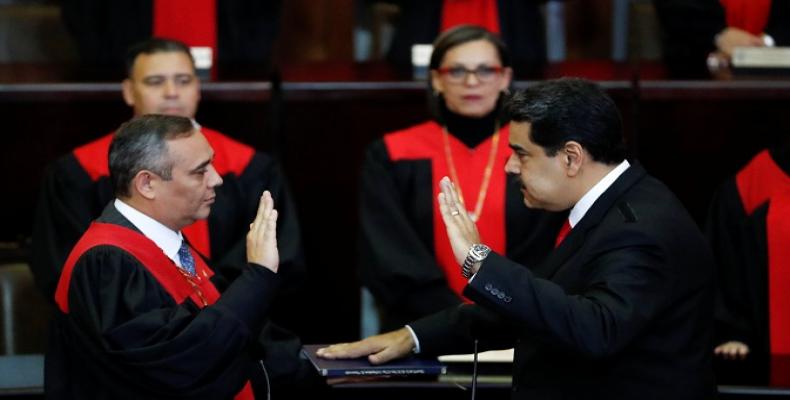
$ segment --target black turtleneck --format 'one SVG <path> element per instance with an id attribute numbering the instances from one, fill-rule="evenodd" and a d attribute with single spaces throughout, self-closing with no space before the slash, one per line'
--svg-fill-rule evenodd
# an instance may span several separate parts
<path id="1" fill-rule="evenodd" d="M 496 121 L 498 113 L 498 108 L 490 113 L 480 118 L 473 118 L 460 115 L 449 110 L 443 102 L 440 106 L 445 125 L 449 133 L 458 139 L 470 148 L 474 148 L 493 134 L 496 127 Z"/>

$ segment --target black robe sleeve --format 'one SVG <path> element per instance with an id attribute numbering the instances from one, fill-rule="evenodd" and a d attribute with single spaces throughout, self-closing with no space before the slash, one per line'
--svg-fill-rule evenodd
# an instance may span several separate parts
<path id="1" fill-rule="evenodd" d="M 102 210 L 112 198 L 112 191 L 109 181 L 106 177 L 94 183 L 72 154 L 67 154 L 48 167 L 42 181 L 34 220 L 31 257 L 31 268 L 38 286 L 49 301 L 54 301 L 54 294 L 63 264 L 71 250 L 93 220 L 100 215 Z"/>
<path id="2" fill-rule="evenodd" d="M 767 211 L 767 204 L 757 208 L 750 216 L 746 214 L 734 179 L 729 179 L 714 196 L 709 212 L 706 233 L 712 248 L 717 268 L 716 337 L 716 345 L 729 341 L 738 341 L 748 344 L 753 353 L 768 354 L 767 254 L 765 248 L 765 218 Z"/>
<path id="3" fill-rule="evenodd" d="M 361 173 L 360 210 L 361 235 L 360 240 L 360 275 L 362 283 L 374 294 L 383 312 L 382 330 L 400 327 L 409 321 L 461 303 L 461 299 L 449 287 L 442 270 L 435 260 L 432 248 L 432 224 L 421 226 L 414 214 L 423 213 L 419 221 L 431 220 L 433 200 L 431 194 L 430 161 L 400 162 L 396 167 L 390 160 L 383 141 L 377 141 L 368 148 Z M 424 193 L 408 193 L 406 186 L 426 188 Z M 410 179 L 427 180 L 416 185 L 404 183 Z"/>
<path id="4" fill-rule="evenodd" d="M 58 339 L 48 355 L 47 368 L 60 364 L 62 377 L 47 373 L 48 388 L 69 388 L 77 397 L 90 398 L 231 398 L 246 381 L 256 376 L 257 358 L 250 350 L 265 320 L 266 311 L 278 282 L 278 276 L 261 266 L 249 265 L 213 305 L 199 309 L 189 300 L 177 305 L 139 262 L 127 253 L 110 246 L 102 246 L 87 251 L 76 264 L 70 284 L 68 314 L 59 313 L 56 325 Z"/>

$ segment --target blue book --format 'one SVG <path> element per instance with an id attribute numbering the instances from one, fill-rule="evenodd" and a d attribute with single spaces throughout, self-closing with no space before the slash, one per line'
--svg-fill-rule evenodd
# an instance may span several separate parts
<path id="1" fill-rule="evenodd" d="M 302 351 L 322 376 L 331 377 L 368 376 L 401 375 L 438 375 L 446 373 L 446 366 L 434 358 L 432 359 L 419 358 L 415 356 L 394 360 L 386 364 L 374 365 L 369 362 L 366 357 L 351 359 L 330 360 L 322 358 L 316 355 L 316 351 L 320 348 L 326 347 L 329 345 L 304 345 Z"/>

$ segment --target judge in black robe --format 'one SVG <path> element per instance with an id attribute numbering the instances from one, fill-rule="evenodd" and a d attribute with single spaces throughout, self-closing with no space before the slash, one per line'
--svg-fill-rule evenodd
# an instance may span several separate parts
<path id="1" fill-rule="evenodd" d="M 726 357 L 741 360 L 723 361 L 718 364 L 725 383 L 768 384 L 770 355 L 786 353 L 790 345 L 790 334 L 786 327 L 790 317 L 786 304 L 790 298 L 787 294 L 790 260 L 787 256 L 790 209 L 790 148 L 786 147 L 761 151 L 735 176 L 724 183 L 713 199 L 708 217 L 707 234 L 713 249 L 718 268 L 718 290 L 716 314 L 716 346 L 731 342 L 739 342 L 749 348 L 744 358 L 733 355 Z"/>
<path id="2" fill-rule="evenodd" d="M 253 340 L 266 323 L 264 316 L 279 281 L 278 276 L 267 269 L 256 265 L 245 266 L 242 273 L 215 304 L 205 308 L 190 298 L 175 300 L 150 271 L 155 265 L 146 265 L 132 254 L 114 245 L 100 245 L 87 249 L 74 265 L 65 299 L 68 312 L 57 310 L 46 358 L 46 375 L 45 386 L 48 397 L 58 399 L 75 398 L 230 398 L 239 391 L 248 379 L 252 380 L 259 398 L 264 398 L 267 388 L 264 372 L 252 355 L 259 352 Z M 135 226 L 124 217 L 110 203 L 97 222 L 123 227 L 142 236 Z M 217 287 L 225 286 L 220 275 L 213 275 L 210 281 Z M 177 268 L 171 264 L 163 267 Z"/>
<path id="3" fill-rule="evenodd" d="M 434 219 L 435 202 L 432 181 L 432 159 L 426 158 L 392 160 L 386 141 L 383 137 L 369 146 L 362 169 L 360 199 L 361 236 L 360 275 L 362 283 L 373 292 L 380 314 L 382 331 L 391 330 L 417 318 L 460 304 L 464 301 L 460 294 L 452 289 L 448 280 L 458 276 L 455 264 L 449 272 L 438 263 L 435 248 L 436 225 Z M 489 191 L 488 196 L 502 196 L 499 203 L 504 208 L 502 225 L 491 229 L 504 229 L 504 251 L 509 257 L 527 265 L 534 265 L 550 251 L 554 237 L 564 218 L 562 214 L 531 210 L 523 206 L 519 183 L 505 177 L 501 169 L 502 162 L 496 162 L 493 173 L 503 181 L 502 191 Z M 457 140 L 472 148 L 489 137 L 481 137 L 480 133 L 495 125 L 495 113 L 477 121 L 445 111 L 449 129 Z M 433 121 L 391 135 L 427 135 L 440 128 Z M 442 148 L 436 148 L 433 153 L 441 154 Z M 503 135 L 499 140 L 507 142 L 507 136 Z M 509 153 L 503 150 L 503 161 Z M 488 223 L 481 219 L 480 227 Z"/>
<path id="4" fill-rule="evenodd" d="M 464 82 L 449 82 L 447 77 L 437 72 L 441 65 L 453 65 L 466 57 L 488 65 L 510 66 L 508 54 L 501 40 L 479 27 L 463 26 L 446 32 L 436 40 L 431 62 L 435 119 L 400 131 L 389 133 L 369 146 L 361 171 L 360 196 L 360 275 L 362 283 L 371 291 L 379 308 L 382 330 L 395 329 L 410 321 L 466 301 L 460 294 L 466 282 L 459 275 L 435 202 L 440 177 L 456 175 L 465 196 L 467 211 L 475 213 L 481 233 L 494 249 L 528 265 L 534 265 L 551 250 L 554 238 L 565 217 L 559 213 L 530 210 L 522 206 L 519 182 L 508 179 L 502 167 L 512 151 L 508 148 L 509 129 L 506 119 L 498 105 L 505 96 L 495 88 L 509 83 L 509 74 L 487 83 L 464 78 Z M 490 108 L 484 115 L 476 115 L 458 94 L 474 93 L 484 98 L 491 95 Z M 497 49 L 499 60 L 489 54 L 474 54 L 476 43 L 487 42 Z M 442 90 L 437 90 L 437 82 L 443 82 Z"/>
<path id="5" fill-rule="evenodd" d="M 269 315 L 281 325 L 298 332 L 305 323 L 296 311 L 301 302 L 303 284 L 306 274 L 301 246 L 301 236 L 295 207 L 282 171 L 278 163 L 269 156 L 209 128 L 201 128 L 217 154 L 216 166 L 225 183 L 217 189 L 217 198 L 207 222 L 207 230 L 198 231 L 196 236 L 186 231 L 186 235 L 201 254 L 211 260 L 212 266 L 231 280 L 240 273 L 237 267 L 246 263 L 245 237 L 249 224 L 254 218 L 260 196 L 264 190 L 269 190 L 278 206 L 280 215 L 278 229 L 283 284 Z M 48 299 L 52 299 L 62 266 L 71 249 L 90 224 L 113 197 L 107 166 L 107 154 L 112 134 L 105 136 L 78 148 L 55 161 L 46 171 L 40 192 L 33 232 L 31 267 L 38 285 Z M 207 233 L 207 240 L 198 237 Z"/>
<path id="6" fill-rule="evenodd" d="M 218 188 L 223 182 L 212 163 L 218 154 L 188 118 L 147 114 L 123 125 L 114 137 L 109 153 L 113 191 L 118 197 L 80 238 L 64 264 L 55 295 L 57 307 L 46 357 L 45 386 L 51 398 L 225 398 L 252 399 L 252 384 L 263 382 L 258 398 L 264 397 L 268 384 L 285 385 L 279 375 L 285 371 L 289 377 L 300 377 L 304 371 L 314 371 L 299 356 L 298 339 L 269 348 L 258 340 L 263 336 L 280 338 L 266 320 L 268 306 L 277 289 L 279 263 L 272 198 L 267 191 L 260 199 L 260 207 L 249 229 L 247 259 L 240 276 L 222 291 L 221 275 L 215 274 L 183 233 L 184 228 L 208 216 Z M 296 388 L 309 389 L 308 382 L 298 378 Z"/>

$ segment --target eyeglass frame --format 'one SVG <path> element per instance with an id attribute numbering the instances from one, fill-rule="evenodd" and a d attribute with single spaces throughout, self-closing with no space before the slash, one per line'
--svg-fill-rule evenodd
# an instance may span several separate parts
<path id="1" fill-rule="evenodd" d="M 460 84 L 465 83 L 471 73 L 477 80 L 482 83 L 493 83 L 497 77 L 501 77 L 506 68 L 502 66 L 493 66 L 481 65 L 473 69 L 469 69 L 463 66 L 443 67 L 437 68 L 436 71 L 441 75 L 447 77 L 449 83 Z M 490 79 L 488 78 L 481 79 L 479 73 L 485 69 L 490 69 L 493 73 Z M 454 78 L 450 75 L 453 70 L 463 70 L 464 74 L 462 78 Z"/>

